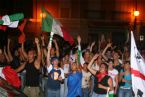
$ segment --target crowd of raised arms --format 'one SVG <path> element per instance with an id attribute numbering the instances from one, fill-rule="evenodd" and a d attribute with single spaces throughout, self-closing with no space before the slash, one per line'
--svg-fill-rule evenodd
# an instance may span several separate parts
<path id="1" fill-rule="evenodd" d="M 52 46 L 46 41 L 46 37 L 42 36 L 39 38 L 35 38 L 34 42 L 32 47 L 26 47 L 25 42 L 21 44 L 17 49 L 13 50 L 11 48 L 13 40 L 9 38 L 7 43 L 4 47 L 0 49 L 0 67 L 4 67 L 8 65 L 16 71 L 21 79 L 21 90 L 29 97 L 106 97 L 109 95 L 108 97 L 133 97 L 132 88 L 131 78 L 130 63 L 130 50 L 129 45 L 125 45 L 121 48 L 119 48 L 112 43 L 111 41 L 107 41 L 102 37 L 100 41 L 93 42 L 82 50 L 81 46 L 82 42 L 80 36 L 76 37 L 76 45 L 72 46 L 69 51 L 62 51 L 59 45 L 61 44 L 57 39 L 53 38 Z M 145 56 L 144 53 L 142 53 L 142 56 Z"/>

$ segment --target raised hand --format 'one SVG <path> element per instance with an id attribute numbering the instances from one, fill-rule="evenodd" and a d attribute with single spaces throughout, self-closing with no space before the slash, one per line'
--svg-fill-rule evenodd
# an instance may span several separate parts
<path id="1" fill-rule="evenodd" d="M 78 43 L 81 43 L 81 37 L 79 35 L 77 38 Z"/>
<path id="2" fill-rule="evenodd" d="M 94 42 L 96 41 L 92 42 L 91 46 L 93 47 L 94 46 L 96 42 Z"/>
<path id="3" fill-rule="evenodd" d="M 99 54 L 97 52 L 93 57 L 94 60 L 98 58 Z"/>
<path id="4" fill-rule="evenodd" d="M 108 42 L 107 47 L 111 47 L 112 45 L 112 43 L 109 43 Z"/>
<path id="5" fill-rule="evenodd" d="M 39 39 L 37 38 L 35 38 L 35 43 L 38 44 L 39 44 Z"/>

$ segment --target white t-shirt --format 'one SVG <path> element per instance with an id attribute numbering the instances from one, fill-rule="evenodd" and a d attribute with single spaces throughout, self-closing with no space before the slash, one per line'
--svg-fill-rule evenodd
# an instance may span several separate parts
<path id="1" fill-rule="evenodd" d="M 118 71 L 115 69 L 111 70 L 108 70 L 108 75 L 112 78 L 113 82 L 113 87 L 117 86 L 116 85 L 115 78 L 116 75 L 118 75 Z"/>
<path id="2" fill-rule="evenodd" d="M 60 75 L 62 78 L 63 80 L 65 78 L 63 69 L 61 68 L 56 69 L 61 71 L 61 75 Z M 47 68 L 48 73 L 50 73 L 50 72 L 53 68 L 53 66 L 51 65 L 48 67 Z M 56 73 L 54 73 L 54 78 L 57 79 L 58 79 L 58 74 Z"/>
<path id="3" fill-rule="evenodd" d="M 89 82 L 91 74 L 90 72 L 85 72 L 83 69 L 82 72 L 82 88 L 86 88 L 89 87 Z"/>
<path id="4" fill-rule="evenodd" d="M 64 64 L 64 65 L 63 69 L 65 74 L 68 74 L 69 73 L 70 65 L 68 64 Z"/>

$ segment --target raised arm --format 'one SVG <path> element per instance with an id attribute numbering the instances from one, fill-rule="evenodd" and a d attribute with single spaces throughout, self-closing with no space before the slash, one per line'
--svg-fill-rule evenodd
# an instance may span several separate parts
<path id="1" fill-rule="evenodd" d="M 51 45 L 49 41 L 48 45 L 47 58 L 47 62 L 46 63 L 48 68 L 50 65 L 50 53 Z"/>
<path id="2" fill-rule="evenodd" d="M 13 59 L 10 49 L 10 44 L 11 40 L 9 38 L 8 41 L 7 47 L 9 60 L 11 62 Z"/>
<path id="3" fill-rule="evenodd" d="M 98 84 L 98 87 L 103 89 L 108 90 L 108 88 L 110 92 L 111 91 L 113 90 L 113 82 L 111 77 L 110 79 L 109 77 L 108 82 L 109 87 L 105 86 L 101 84 Z"/>
<path id="4" fill-rule="evenodd" d="M 79 36 L 77 37 L 78 45 L 78 63 L 81 64 L 82 68 L 83 66 L 84 62 L 85 63 L 84 59 L 82 55 L 81 48 L 81 37 Z"/>
<path id="5" fill-rule="evenodd" d="M 109 60 L 108 59 L 105 54 L 108 48 L 111 47 L 112 44 L 110 43 L 108 43 L 104 50 L 103 49 L 102 55 L 105 60 Z"/>
<path id="6" fill-rule="evenodd" d="M 55 45 L 56 51 L 56 56 L 59 57 L 60 56 L 59 51 L 59 47 L 56 40 L 54 39 L 53 41 Z"/>
<path id="7" fill-rule="evenodd" d="M 4 54 L 8 63 L 11 62 L 6 52 L 6 47 L 4 47 Z"/>
<path id="8" fill-rule="evenodd" d="M 94 45 L 95 47 L 95 42 L 96 41 L 92 42 L 90 49 L 90 52 L 92 52 Z"/>
<path id="9" fill-rule="evenodd" d="M 28 56 L 24 48 L 24 43 L 22 43 L 22 52 L 25 58 L 26 58 L 27 60 Z"/>
<path id="10" fill-rule="evenodd" d="M 45 39 L 44 36 L 41 36 L 42 48 L 43 54 L 46 58 L 47 54 L 47 51 L 45 43 Z"/>
<path id="11" fill-rule="evenodd" d="M 88 70 L 94 75 L 95 75 L 97 71 L 96 72 L 93 68 L 92 70 L 92 65 L 94 61 L 98 58 L 99 55 L 97 54 L 96 53 L 88 65 Z"/>
<path id="12" fill-rule="evenodd" d="M 26 62 L 20 63 L 21 65 L 16 69 L 15 70 L 16 72 L 20 72 L 21 71 L 25 68 Z"/>
<path id="13" fill-rule="evenodd" d="M 35 42 L 37 47 L 37 54 L 36 65 L 35 65 L 37 68 L 38 70 L 40 68 L 41 58 L 42 58 L 41 53 L 41 51 L 39 43 L 39 39 L 37 38 L 35 38 Z"/>

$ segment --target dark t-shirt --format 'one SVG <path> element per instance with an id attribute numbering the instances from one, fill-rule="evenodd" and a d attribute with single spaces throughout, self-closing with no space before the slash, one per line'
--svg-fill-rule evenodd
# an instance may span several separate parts
<path id="1" fill-rule="evenodd" d="M 20 65 L 20 59 L 18 57 L 14 57 L 14 58 L 11 63 L 11 67 L 14 69 L 18 68 Z"/>
<path id="2" fill-rule="evenodd" d="M 107 90 L 103 89 L 98 87 L 98 84 L 100 84 L 104 86 L 109 87 L 108 81 L 110 77 L 111 76 L 106 75 L 104 78 L 103 77 L 99 83 L 97 76 L 96 78 L 95 76 L 94 85 L 94 92 L 98 94 L 106 94 L 107 92 Z M 97 72 L 96 75 L 98 74 Z"/>
<path id="3" fill-rule="evenodd" d="M 26 71 L 26 86 L 30 86 L 37 87 L 39 86 L 39 79 L 40 71 L 37 69 L 36 68 L 34 65 L 34 62 L 30 63 L 27 63 L 25 67 Z"/>
<path id="4" fill-rule="evenodd" d="M 120 73 L 123 68 L 122 67 L 120 63 L 119 65 L 115 66 L 114 65 L 114 69 L 115 69 Z"/>
<path id="5" fill-rule="evenodd" d="M 57 75 L 59 76 L 57 76 L 58 78 L 61 74 L 61 70 L 60 69 L 56 70 L 53 68 L 48 75 L 47 88 L 53 90 L 59 90 L 60 88 L 60 81 L 56 78 L 54 77 Z"/>

